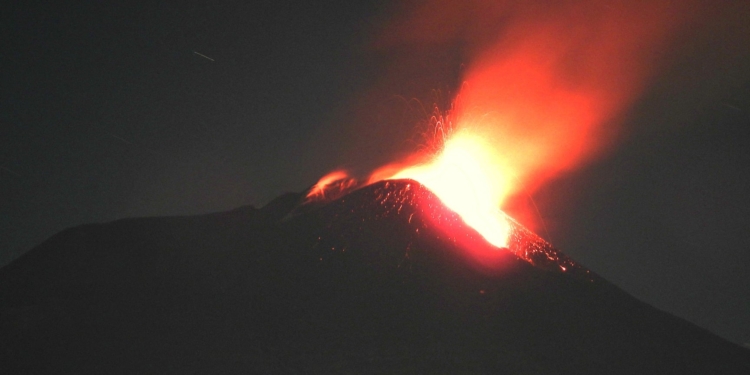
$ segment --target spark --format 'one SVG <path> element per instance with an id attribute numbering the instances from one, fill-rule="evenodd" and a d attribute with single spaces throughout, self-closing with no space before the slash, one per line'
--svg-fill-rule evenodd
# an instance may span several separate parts
<path id="1" fill-rule="evenodd" d="M 7 167 L 4 165 L 0 165 L 0 169 L 4 170 L 18 177 L 23 177 L 20 174 Z"/>
<path id="2" fill-rule="evenodd" d="M 721 104 L 727 107 L 734 109 L 738 111 L 744 111 L 740 107 L 732 103 L 726 102 L 727 101 L 722 101 Z"/>
<path id="3" fill-rule="evenodd" d="M 108 135 L 125 143 L 129 145 L 133 145 L 133 143 L 128 141 L 123 138 L 110 133 L 108 133 Z"/>
<path id="4" fill-rule="evenodd" d="M 207 59 L 213 62 L 215 62 L 216 61 L 212 58 L 205 55 L 194 50 L 193 49 L 193 53 L 197 55 Z"/>

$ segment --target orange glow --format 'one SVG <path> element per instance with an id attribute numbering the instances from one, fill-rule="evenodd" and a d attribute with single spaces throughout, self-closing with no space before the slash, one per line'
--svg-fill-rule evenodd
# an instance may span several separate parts
<path id="1" fill-rule="evenodd" d="M 374 45 L 380 49 L 411 50 L 449 49 L 460 52 L 463 65 L 462 85 L 450 110 L 443 116 L 437 114 L 431 121 L 436 139 L 428 139 L 424 148 L 406 160 L 386 166 L 372 174 L 369 181 L 409 178 L 421 182 L 489 242 L 498 247 L 507 247 L 509 226 L 506 216 L 499 210 L 513 197 L 529 195 L 564 172 L 583 165 L 607 152 L 625 132 L 616 125 L 660 65 L 671 37 L 690 20 L 690 12 L 697 11 L 692 0 L 677 2 L 666 0 L 601 2 L 593 0 L 525 1 L 497 0 L 421 0 L 403 8 L 395 22 L 389 24 Z M 408 71 L 408 57 L 398 71 Z M 424 65 L 418 65 L 414 72 L 419 72 Z"/>
<path id="2" fill-rule="evenodd" d="M 435 154 L 415 157 L 418 162 L 408 161 L 377 171 L 370 180 L 412 178 L 426 186 L 492 244 L 503 247 L 507 244 L 507 222 L 500 210 L 509 199 L 518 196 L 527 196 L 562 173 L 581 166 L 607 152 L 624 133 L 618 126 L 619 119 L 657 70 L 671 37 L 691 20 L 691 13 L 698 10 L 693 1 L 674 2 L 666 0 L 602 2 L 592 0 L 559 1 L 467 0 L 426 0 L 403 6 L 395 22 L 389 24 L 375 44 L 378 48 L 429 47 L 459 48 L 464 58 L 463 83 L 450 111 L 432 123 L 443 138 L 426 142 Z"/>
<path id="3" fill-rule="evenodd" d="M 434 193 L 449 208 L 461 216 L 465 223 L 479 232 L 488 242 L 498 247 L 507 247 L 509 227 L 504 214 L 499 211 L 500 204 L 508 190 L 507 176 L 496 166 L 502 163 L 493 160 L 496 154 L 493 150 L 492 146 L 476 135 L 466 132 L 459 132 L 446 141 L 443 149 L 430 163 L 405 168 L 388 179 L 412 179 L 418 181 Z"/>
<path id="4" fill-rule="evenodd" d="M 356 184 L 355 180 L 351 178 L 346 170 L 335 170 L 325 175 L 311 188 L 306 196 L 306 201 L 309 202 L 336 198 L 328 195 L 337 194 Z"/>

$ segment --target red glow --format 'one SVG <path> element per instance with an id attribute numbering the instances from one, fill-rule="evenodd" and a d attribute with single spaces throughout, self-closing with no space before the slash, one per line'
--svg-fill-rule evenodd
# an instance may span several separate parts
<path id="1" fill-rule="evenodd" d="M 335 170 L 322 177 L 308 192 L 306 196 L 306 201 L 309 202 L 334 199 L 343 192 L 356 184 L 356 180 L 350 177 L 346 170 Z"/>
<path id="2" fill-rule="evenodd" d="M 635 99 L 659 64 L 658 57 L 672 33 L 686 20 L 692 1 L 674 2 L 666 0 L 601 2 L 592 0 L 528 1 L 478 0 L 426 0 L 405 7 L 404 17 L 389 26 L 377 44 L 381 48 L 430 45 L 461 46 L 465 67 L 462 86 L 451 109 L 438 124 L 441 136 L 425 148 L 431 150 L 376 171 L 369 180 L 411 178 L 429 188 L 446 205 L 495 246 L 507 248 L 509 224 L 500 209 L 510 196 L 530 193 L 563 172 L 578 167 L 605 153 L 623 133 L 616 125 L 618 118 Z"/>
<path id="3" fill-rule="evenodd" d="M 443 126 L 449 128 L 445 139 L 438 140 L 438 152 L 419 163 L 403 163 L 400 168 L 391 167 L 391 173 L 378 172 L 378 178 L 411 178 L 425 185 L 492 244 L 501 247 L 507 246 L 508 224 L 499 210 L 508 197 L 519 194 L 530 194 L 540 186 L 565 171 L 578 167 L 605 152 L 622 131 L 615 126 L 617 117 L 632 103 L 658 65 L 657 57 L 676 28 L 687 19 L 691 1 L 676 3 L 663 0 L 601 2 L 590 0 L 545 2 L 539 1 L 465 0 L 457 1 L 434 0 L 418 3 L 403 14 L 407 16 L 389 27 L 379 45 L 452 45 L 463 43 L 467 62 L 463 85 Z"/>
<path id="4" fill-rule="evenodd" d="M 493 159 L 495 153 L 492 146 L 479 137 L 468 132 L 459 132 L 447 140 L 442 151 L 427 164 L 412 166 L 402 169 L 389 179 L 412 179 L 418 181 L 432 191 L 449 208 L 461 216 L 465 223 L 477 230 L 487 241 L 498 247 L 507 247 L 507 240 L 509 233 L 509 226 L 504 215 L 498 209 L 508 190 L 509 184 L 506 173 L 498 167 L 498 162 Z"/>

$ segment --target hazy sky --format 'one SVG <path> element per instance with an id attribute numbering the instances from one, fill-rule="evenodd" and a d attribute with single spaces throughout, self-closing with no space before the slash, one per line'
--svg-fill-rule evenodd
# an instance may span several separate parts
<path id="1" fill-rule="evenodd" d="M 327 2 L 304 5 L 298 2 L 175 2 L 105 5 L 58 1 L 4 5 L 0 15 L 3 38 L 0 59 L 0 264 L 5 264 L 59 230 L 80 224 L 140 216 L 197 214 L 250 204 L 261 205 L 285 191 L 301 191 L 329 170 L 343 166 L 364 173 L 413 149 L 414 126 L 436 100 L 444 106 L 458 88 L 466 61 L 455 42 L 383 47 L 377 41 L 398 8 L 384 2 Z M 675 39 L 662 57 L 664 65 L 620 120 L 625 134 L 607 155 L 546 184 L 532 195 L 541 216 L 526 218 L 527 224 L 575 259 L 642 300 L 684 318 L 736 342 L 750 342 L 750 199 L 750 9 L 746 1 L 724 2 Z"/>

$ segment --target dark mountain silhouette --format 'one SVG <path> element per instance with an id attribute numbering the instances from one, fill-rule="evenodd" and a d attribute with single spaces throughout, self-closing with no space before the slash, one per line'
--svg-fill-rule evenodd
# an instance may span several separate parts
<path id="1" fill-rule="evenodd" d="M 750 351 L 639 301 L 579 265 L 515 222 L 509 249 L 494 250 L 416 181 L 390 181 L 370 185 L 329 201 L 304 204 L 304 194 L 284 194 L 261 209 L 246 207 L 227 212 L 200 216 L 128 219 L 105 224 L 86 225 L 63 231 L 0 270 L 0 373 L 203 373 L 318 374 L 750 374 Z"/>

